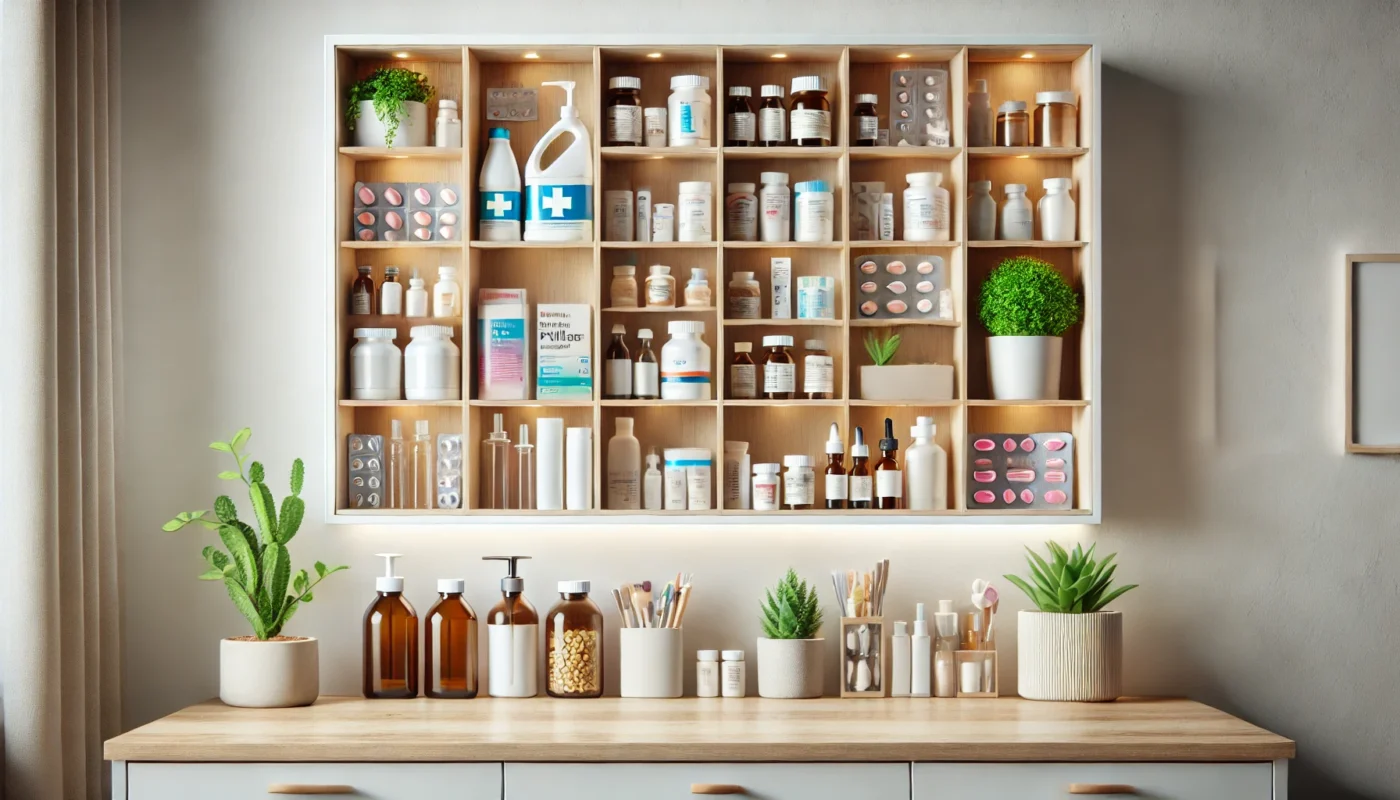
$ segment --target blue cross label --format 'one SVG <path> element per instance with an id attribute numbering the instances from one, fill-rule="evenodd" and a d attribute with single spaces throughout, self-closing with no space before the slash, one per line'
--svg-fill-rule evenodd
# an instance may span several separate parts
<path id="1" fill-rule="evenodd" d="M 556 184 L 532 185 L 526 187 L 528 202 L 526 220 L 548 228 L 572 230 L 581 230 L 584 222 L 592 220 L 592 186 L 588 184 Z"/>
<path id="2" fill-rule="evenodd" d="M 483 190 L 479 193 L 478 215 L 483 237 L 495 229 L 509 229 L 515 231 L 518 237 L 518 224 L 522 217 L 521 193 L 517 191 L 493 191 Z"/>

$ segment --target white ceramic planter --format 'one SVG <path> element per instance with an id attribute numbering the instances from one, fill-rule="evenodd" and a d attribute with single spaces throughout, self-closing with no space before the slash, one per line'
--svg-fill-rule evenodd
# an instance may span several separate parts
<path id="1" fill-rule="evenodd" d="M 987 339 L 988 356 L 992 398 L 998 400 L 1059 400 L 1063 340 L 1059 337 L 1017 336 L 994 336 Z"/>
<path id="2" fill-rule="evenodd" d="M 392 147 L 422 147 L 429 145 L 429 131 L 427 106 L 421 102 L 405 101 Z M 355 146 L 370 147 L 383 147 L 388 146 L 385 140 L 386 129 L 384 124 L 377 117 L 372 100 L 360 101 L 360 115 L 355 124 L 355 128 L 352 133 Z"/>
<path id="3" fill-rule="evenodd" d="M 953 367 L 949 365 L 915 365 L 860 366 L 860 394 L 862 400 L 917 401 L 936 401 L 953 399 Z"/>
<path id="4" fill-rule="evenodd" d="M 1122 616 L 1120 612 L 1106 611 L 1084 614 L 1068 614 L 1021 610 L 1018 615 L 1018 692 L 1022 697 L 1033 700 L 1097 702 L 1113 701 L 1122 694 Z"/>
<path id="5" fill-rule="evenodd" d="M 823 691 L 823 639 L 782 640 L 759 637 L 758 642 L 758 665 L 759 695 L 764 698 L 791 699 L 820 698 Z"/>
<path id="6" fill-rule="evenodd" d="M 683 692 L 683 638 L 681 629 L 661 628 L 624 628 L 619 631 L 620 693 L 621 697 L 650 698 L 679 698 Z"/>
<path id="7" fill-rule="evenodd" d="M 317 699 L 319 692 L 319 662 L 318 641 L 313 638 L 292 638 L 263 641 L 241 637 L 222 640 L 220 648 L 220 699 L 229 706 L 256 708 L 280 708 L 310 705 Z"/>

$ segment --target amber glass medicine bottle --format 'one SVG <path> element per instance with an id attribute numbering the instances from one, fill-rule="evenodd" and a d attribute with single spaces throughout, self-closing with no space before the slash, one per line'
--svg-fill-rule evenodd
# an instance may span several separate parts
<path id="1" fill-rule="evenodd" d="M 838 424 L 833 422 L 830 427 L 830 433 L 825 449 L 828 459 L 828 463 L 825 469 L 825 508 L 838 510 L 846 508 L 848 493 L 848 477 L 843 458 L 843 444 L 840 438 Z"/>
<path id="2" fill-rule="evenodd" d="M 609 88 L 607 106 L 605 146 L 638 146 L 642 144 L 643 136 L 643 113 L 640 100 L 641 82 L 638 77 L 614 77 L 609 79 Z"/>
<path id="3" fill-rule="evenodd" d="M 386 575 L 376 579 L 377 597 L 365 612 L 363 624 L 363 695 L 371 699 L 402 699 L 418 697 L 418 618 L 413 607 L 403 595 L 404 579 L 394 575 L 393 561 L 399 554 L 376 554 L 386 560 Z"/>
<path id="4" fill-rule="evenodd" d="M 903 486 L 902 473 L 897 462 L 898 440 L 894 437 L 892 419 L 885 418 L 884 435 L 879 443 L 881 457 L 874 467 L 876 507 L 882 509 L 899 509 L 903 507 Z"/>
<path id="5" fill-rule="evenodd" d="M 873 480 L 868 464 L 869 458 L 869 449 L 864 440 L 862 427 L 856 426 L 854 430 L 854 443 L 851 451 L 853 460 L 850 471 L 848 507 L 852 509 L 872 509 L 874 495 Z"/>
<path id="6" fill-rule="evenodd" d="M 827 83 L 822 76 L 795 77 L 792 81 L 789 113 L 791 142 L 796 146 L 830 146 L 832 142 L 832 132 L 831 105 L 827 95 Z"/>
<path id="7" fill-rule="evenodd" d="M 603 664 L 604 625 L 601 610 L 589 597 L 590 581 L 561 581 L 558 585 L 561 600 L 549 611 L 546 622 L 547 666 L 547 694 L 557 698 L 596 698 L 602 695 L 604 677 Z"/>
<path id="8" fill-rule="evenodd" d="M 424 694 L 429 698 L 467 699 L 476 697 L 478 692 L 477 634 L 477 617 L 463 596 L 465 582 L 461 579 L 439 579 L 437 587 L 439 598 L 424 618 L 423 632 L 425 665 L 424 674 Z"/>

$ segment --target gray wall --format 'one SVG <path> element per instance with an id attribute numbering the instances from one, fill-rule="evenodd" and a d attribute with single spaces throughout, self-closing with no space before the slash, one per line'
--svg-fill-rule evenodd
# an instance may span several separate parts
<path id="1" fill-rule="evenodd" d="M 312 514 L 293 550 L 298 559 L 353 564 L 298 615 L 293 631 L 323 638 L 323 690 L 356 693 L 360 613 L 372 594 L 373 552 L 400 550 L 413 601 L 426 604 L 439 575 L 465 576 L 476 607 L 490 606 L 498 571 L 477 559 L 496 550 L 534 554 L 525 572 L 535 603 L 547 606 L 555 579 L 587 576 L 600 585 L 687 568 L 699 575 L 686 644 L 753 647 L 757 592 L 790 564 L 811 576 L 888 555 L 895 563 L 892 608 L 941 597 L 966 598 L 968 581 L 1020 568 L 1020 546 L 1047 538 L 1094 540 L 1121 553 L 1123 576 L 1144 585 L 1118 605 L 1127 613 L 1130 691 L 1191 695 L 1300 741 L 1293 785 L 1299 797 L 1400 798 L 1396 674 L 1398 464 L 1395 459 L 1342 456 L 1342 254 L 1398 250 L 1400 13 L 1392 2 L 1037 2 L 735 3 L 612 2 L 582 16 L 578 3 L 126 1 L 123 10 L 123 129 L 126 430 L 120 459 L 126 722 L 134 726 L 217 691 L 217 639 L 242 627 L 219 587 L 198 583 L 200 534 L 162 535 L 158 525 L 178 509 L 208 506 L 217 459 L 203 444 L 250 423 L 253 449 L 280 476 L 294 455 L 311 456 L 309 507 L 322 504 L 323 112 L 323 35 L 331 33 L 680 33 L 1093 35 L 1104 58 L 1105 523 L 1099 528 L 1012 529 L 736 528 L 701 530 L 382 530 L 327 528 Z"/>

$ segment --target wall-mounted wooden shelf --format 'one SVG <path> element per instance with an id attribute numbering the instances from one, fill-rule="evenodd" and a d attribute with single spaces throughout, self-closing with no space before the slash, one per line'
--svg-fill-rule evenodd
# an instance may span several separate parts
<path id="1" fill-rule="evenodd" d="M 772 48 L 696 43 L 601 47 L 561 37 L 543 37 L 537 45 L 330 36 L 327 54 L 332 86 L 327 114 L 329 172 L 327 238 L 330 326 L 327 336 L 328 395 L 329 520 L 360 525 L 569 523 L 714 524 L 715 520 L 901 524 L 1017 524 L 1098 522 L 1101 511 L 1100 340 L 1101 336 L 1100 67 L 1093 46 L 1063 42 L 981 46 L 932 40 L 846 47 L 841 42 L 783 46 L 787 59 L 771 59 Z M 505 124 L 519 166 L 559 116 L 563 93 L 545 86 L 539 93 L 538 119 L 519 123 L 487 122 L 485 90 L 502 86 L 538 87 L 546 80 L 574 80 L 576 106 L 594 144 L 594 240 L 582 242 L 361 242 L 351 237 L 354 181 L 449 182 L 462 187 L 464 237 L 477 235 L 475 184 L 491 126 Z M 514 443 L 519 426 L 558 416 L 569 427 L 593 428 L 593 505 L 606 503 L 606 448 L 619 417 L 632 417 L 643 448 L 704 447 L 712 452 L 716 508 L 708 512 L 495 510 L 480 508 L 478 453 L 497 413 Z M 804 453 L 821 465 L 830 422 L 837 422 L 848 453 L 857 426 L 874 449 L 888 416 L 904 446 L 917 416 L 934 417 L 939 442 L 949 454 L 948 511 L 755 511 L 719 510 L 724 441 L 748 441 L 752 463 L 780 462 L 786 454 Z M 404 282 L 416 272 L 431 287 L 441 264 L 458 268 L 467 318 L 454 322 L 454 339 L 462 350 L 462 402 L 348 401 L 349 357 L 354 327 L 395 327 L 404 346 L 409 327 L 434 321 L 347 314 L 346 299 L 358 266 L 369 266 L 377 286 L 391 264 Z M 1084 319 L 1065 335 L 1061 400 L 1011 403 L 989 400 L 986 338 L 975 307 L 980 285 L 1003 257 L 1031 253 L 1055 265 L 1085 296 Z M 483 288 L 524 288 L 529 302 L 527 339 L 531 344 L 537 303 L 589 304 L 596 385 L 591 398 L 492 400 L 477 397 L 477 294 Z M 465 508 L 450 510 L 348 509 L 346 434 L 388 434 L 391 420 L 402 420 L 406 434 L 416 419 L 428 419 L 431 433 L 463 434 Z M 965 504 L 965 442 L 971 433 L 1068 431 L 1076 437 L 1073 510 L 982 511 Z M 463 148 L 353 148 L 342 122 L 345 87 L 379 66 L 409 67 L 426 75 L 439 97 L 458 100 L 463 122 Z M 603 400 L 601 363 L 615 324 L 624 325 L 634 353 L 637 328 L 650 328 L 658 356 L 672 320 L 703 320 L 711 353 L 712 401 Z M 789 84 L 794 77 L 814 74 L 825 77 L 834 113 L 831 147 L 722 147 L 723 103 L 729 85 Z M 714 147 L 601 147 L 600 124 L 609 78 L 640 77 L 644 107 L 666 106 L 671 75 L 698 74 L 710 78 Z M 834 186 L 833 242 L 742 242 L 723 239 L 723 198 L 728 183 L 758 183 L 764 171 L 788 172 L 789 184 L 821 178 Z M 854 94 L 877 92 L 881 127 L 889 128 L 888 90 L 894 69 L 946 65 L 953 146 L 852 147 L 850 121 Z M 996 198 L 1005 183 L 1027 183 L 1034 204 L 1045 177 L 1073 178 L 1080 241 L 966 241 L 968 183 L 990 179 Z M 924 252 L 944 259 L 954 310 L 953 319 L 866 319 L 854 314 L 852 263 L 857 256 Z M 986 79 L 994 108 L 1006 99 L 1033 101 L 1035 91 L 1073 90 L 1079 99 L 1080 146 L 1071 148 L 971 148 L 966 143 L 968 85 Z M 792 334 L 799 363 L 805 339 L 821 339 L 835 360 L 834 400 L 729 399 L 728 366 L 736 342 L 750 342 L 761 365 L 764 334 Z M 952 242 L 859 241 L 851 239 L 849 184 L 879 180 L 896 196 L 895 231 L 900 233 L 906 173 L 937 170 L 951 195 Z M 715 242 L 602 242 L 604 191 L 649 187 L 655 203 L 675 203 L 679 181 L 710 181 L 714 188 Z M 770 259 L 792 259 L 794 314 L 797 277 L 819 275 L 835 279 L 835 319 L 726 320 L 725 287 L 737 271 L 754 271 L 764 290 L 762 314 L 769 317 Z M 898 331 L 904 340 L 895 363 L 944 363 L 954 367 L 954 400 L 862 400 L 861 367 L 871 364 L 862 343 L 872 329 Z M 651 264 L 670 264 L 680 292 L 694 267 L 706 269 L 715 304 L 707 307 L 621 308 L 607 305 L 613 266 L 634 265 L 640 288 Z"/>

